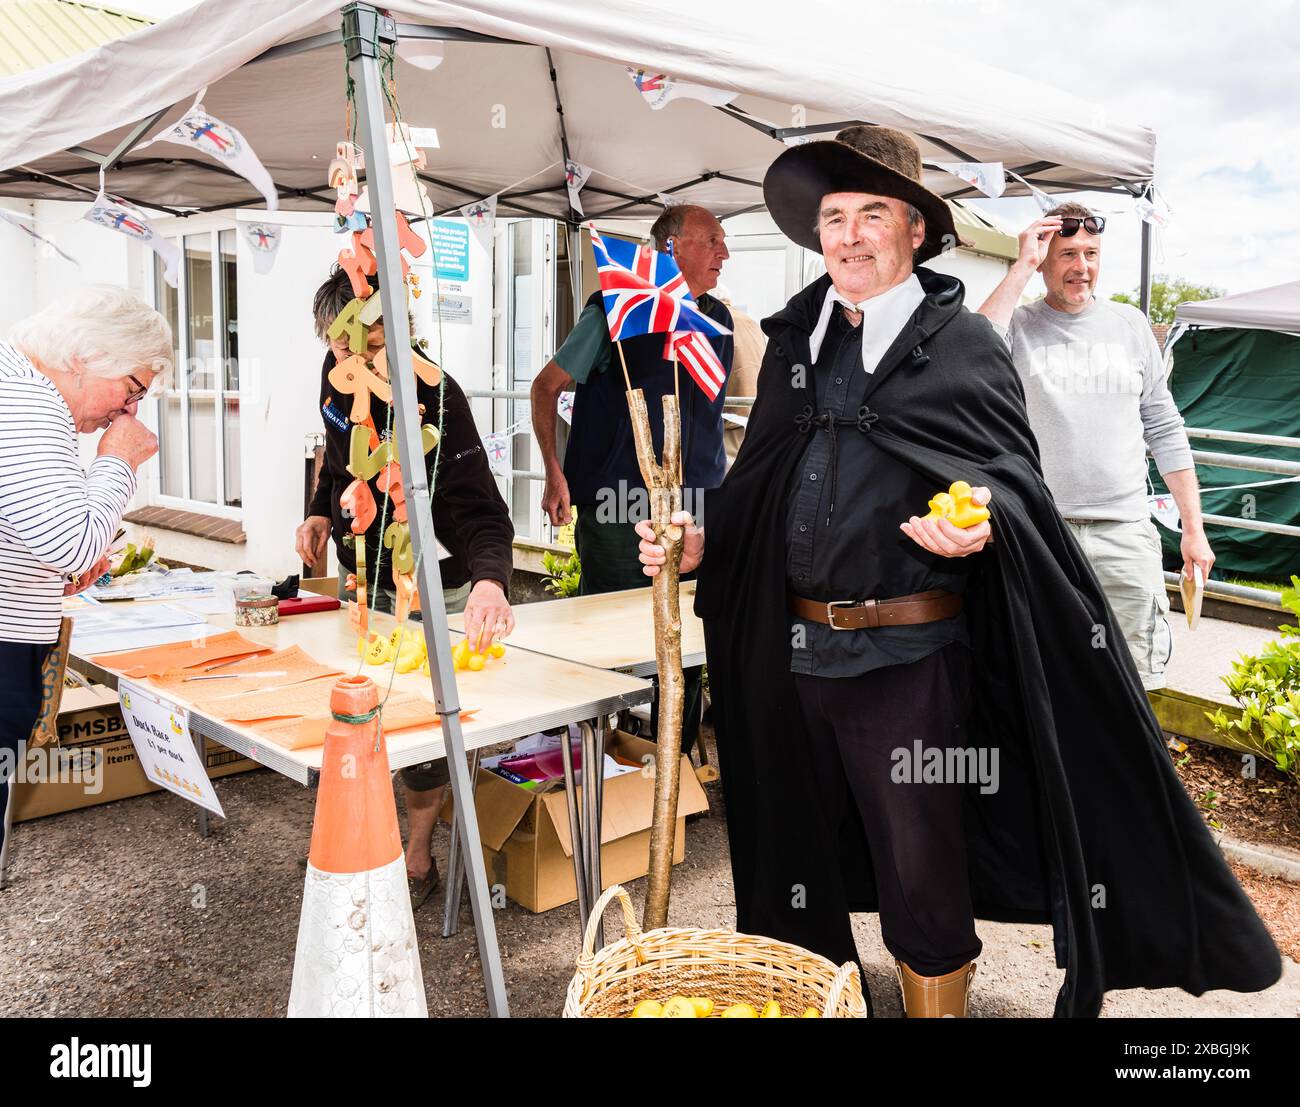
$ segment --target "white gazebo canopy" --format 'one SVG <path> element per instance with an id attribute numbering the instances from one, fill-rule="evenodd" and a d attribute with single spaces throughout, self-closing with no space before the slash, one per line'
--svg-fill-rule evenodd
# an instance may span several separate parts
<path id="1" fill-rule="evenodd" d="M 1073 96 L 942 50 L 912 34 L 907 20 L 817 0 L 786 8 L 727 0 L 701 4 L 684 0 L 482 0 L 467 2 L 401 0 L 392 10 L 404 43 L 398 53 L 442 47 L 443 61 L 431 72 L 400 61 L 395 70 L 404 118 L 414 126 L 437 128 L 441 148 L 427 151 L 426 181 L 438 212 L 498 193 L 500 215 L 544 215 L 575 222 L 563 183 L 566 156 L 594 170 L 581 197 L 585 216 L 650 216 L 662 209 L 661 194 L 705 204 L 721 216 L 762 207 L 762 174 L 786 141 L 860 122 L 895 126 L 916 135 L 926 159 L 999 162 L 1046 192 L 1092 189 L 1139 194 L 1153 178 L 1155 134 L 1146 127 L 1120 122 Z M 337 0 L 208 0 L 180 15 L 89 52 L 0 82 L 0 194 L 26 198 L 89 199 L 98 189 L 99 162 L 107 158 L 109 192 L 172 214 L 263 204 L 253 187 L 204 157 L 172 143 L 135 148 L 181 116 L 202 88 L 207 111 L 241 130 L 274 178 L 284 208 L 328 211 L 334 198 L 324 179 L 334 145 L 344 137 L 344 62 Z M 626 71 L 629 67 L 736 94 L 725 107 L 683 98 L 651 111 Z M 929 170 L 928 184 L 948 197 L 971 195 L 974 189 L 940 170 Z M 1010 180 L 1007 194 L 1025 193 L 1025 186 Z"/>
<path id="2" fill-rule="evenodd" d="M 1226 328 L 1271 330 L 1300 333 L 1300 281 L 1294 281 L 1275 286 L 1229 295 L 1209 300 L 1178 304 L 1175 317 L 1177 324 Z"/>

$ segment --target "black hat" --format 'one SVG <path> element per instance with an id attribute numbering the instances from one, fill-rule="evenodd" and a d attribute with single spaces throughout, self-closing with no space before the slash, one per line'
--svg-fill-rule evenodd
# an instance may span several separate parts
<path id="1" fill-rule="evenodd" d="M 881 126 L 858 125 L 841 130 L 834 139 L 808 142 L 785 150 L 768 168 L 763 184 L 766 207 L 784 234 L 798 244 L 820 253 L 822 245 L 816 228 L 822 197 L 833 192 L 861 192 L 891 197 L 910 203 L 924 215 L 926 237 L 916 252 L 915 261 L 921 263 L 959 244 L 948 203 L 923 185 L 920 150 L 915 141 L 904 132 Z"/>

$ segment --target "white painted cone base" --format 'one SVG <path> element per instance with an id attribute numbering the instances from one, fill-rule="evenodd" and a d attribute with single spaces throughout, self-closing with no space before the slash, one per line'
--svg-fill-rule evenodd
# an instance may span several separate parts
<path id="1" fill-rule="evenodd" d="M 427 1008 L 404 859 L 400 854 L 394 861 L 375 870 L 354 874 L 327 873 L 308 865 L 288 1012 L 288 1017 L 427 1017 Z"/>

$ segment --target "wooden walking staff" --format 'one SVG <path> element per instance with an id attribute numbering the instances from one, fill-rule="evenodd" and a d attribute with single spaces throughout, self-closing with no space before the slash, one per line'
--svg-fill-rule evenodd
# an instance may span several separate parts
<path id="1" fill-rule="evenodd" d="M 678 798 L 685 683 L 682 669 L 679 576 L 685 531 L 671 521 L 672 515 L 682 509 L 681 468 L 681 430 L 677 396 L 663 396 L 663 464 L 657 462 L 644 391 L 632 388 L 621 343 L 615 342 L 628 386 L 627 396 L 639 466 L 649 494 L 650 511 L 655 537 L 667 551 L 666 561 L 653 581 L 652 598 L 656 638 L 656 659 L 659 684 L 655 792 L 646 901 L 643 924 L 647 930 L 667 925 Z"/>

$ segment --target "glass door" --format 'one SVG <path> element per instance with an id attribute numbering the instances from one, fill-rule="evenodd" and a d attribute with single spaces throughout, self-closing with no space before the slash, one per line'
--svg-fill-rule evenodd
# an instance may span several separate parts
<path id="1" fill-rule="evenodd" d="M 530 403 L 527 394 L 534 378 L 554 354 L 555 280 L 555 223 L 549 220 L 523 219 L 510 221 L 504 234 L 497 237 L 495 254 L 496 300 L 503 308 L 497 313 L 494 337 L 495 363 L 504 370 L 498 375 L 498 388 L 517 395 L 494 402 L 493 431 L 509 433 L 511 475 L 505 492 L 517 536 L 542 541 L 546 537 L 541 506 L 543 483 L 530 475 L 540 475 L 543 467 L 532 436 Z"/>

